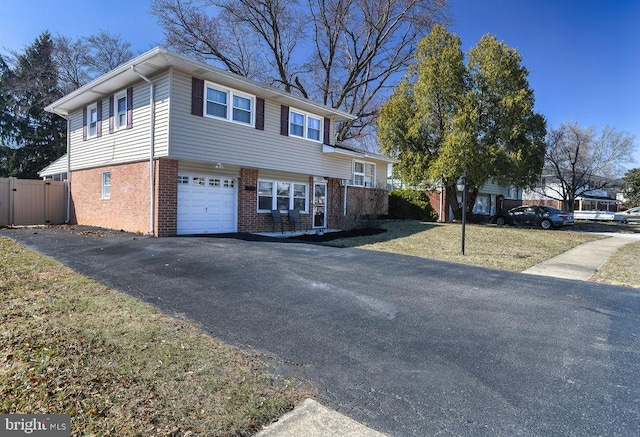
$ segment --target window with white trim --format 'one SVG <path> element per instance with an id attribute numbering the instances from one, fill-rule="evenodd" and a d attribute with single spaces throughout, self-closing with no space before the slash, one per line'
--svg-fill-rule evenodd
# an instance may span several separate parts
<path id="1" fill-rule="evenodd" d="M 114 106 L 113 110 L 114 118 L 114 129 L 116 130 L 128 127 L 127 126 L 127 94 L 126 90 L 114 95 Z"/>
<path id="2" fill-rule="evenodd" d="M 109 171 L 104 171 L 106 172 L 102 172 L 102 196 L 101 198 L 106 200 L 110 199 L 111 195 L 111 172 Z"/>
<path id="3" fill-rule="evenodd" d="M 208 82 L 207 81 L 205 86 L 204 113 L 206 116 L 224 119 L 226 120 L 254 126 L 255 96 L 242 93 L 232 89 Z"/>
<path id="4" fill-rule="evenodd" d="M 308 185 L 304 183 L 285 181 L 258 180 L 258 212 L 268 212 L 272 210 L 286 211 L 295 209 L 307 213 L 308 197 Z"/>
<path id="5" fill-rule="evenodd" d="M 87 108 L 87 116 L 88 114 L 87 123 L 87 137 L 89 138 L 97 136 L 98 114 L 97 104 L 93 104 Z"/>
<path id="6" fill-rule="evenodd" d="M 490 196 L 484 196 L 478 195 L 473 209 L 473 214 L 479 214 L 490 215 Z"/>
<path id="7" fill-rule="evenodd" d="M 323 118 L 295 109 L 290 109 L 289 114 L 289 135 L 303 138 L 319 142 L 322 141 L 321 137 L 323 130 Z"/>
<path id="8" fill-rule="evenodd" d="M 353 186 L 371 187 L 375 187 L 375 173 L 376 167 L 374 163 L 367 162 L 363 161 L 359 161 L 353 160 Z"/>

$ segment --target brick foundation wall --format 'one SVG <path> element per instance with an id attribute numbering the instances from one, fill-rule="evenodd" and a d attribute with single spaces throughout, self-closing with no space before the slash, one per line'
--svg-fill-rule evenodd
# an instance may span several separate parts
<path id="1" fill-rule="evenodd" d="M 130 232 L 147 233 L 149 229 L 149 162 L 144 162 L 130 164 L 106 166 L 92 169 L 73 171 L 71 175 L 71 222 L 77 224 L 102 227 Z M 102 191 L 102 175 L 104 171 L 111 171 L 111 194 L 110 199 L 106 200 L 101 199 Z"/>
<path id="2" fill-rule="evenodd" d="M 155 161 L 155 182 L 156 186 L 155 193 L 155 203 L 156 207 L 155 214 L 154 234 L 158 237 L 173 236 L 177 235 L 177 212 L 178 190 L 177 180 L 178 174 L 178 161 L 165 158 L 161 158 Z"/>

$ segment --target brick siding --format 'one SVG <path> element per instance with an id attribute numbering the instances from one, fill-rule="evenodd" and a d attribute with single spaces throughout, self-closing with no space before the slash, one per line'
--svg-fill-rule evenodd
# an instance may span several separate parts
<path id="1" fill-rule="evenodd" d="M 178 161 L 165 158 L 161 158 L 155 161 L 155 182 L 156 186 L 155 195 L 155 207 L 156 205 L 154 233 L 157 237 L 172 236 L 177 235 L 177 219 L 178 187 L 177 183 L 178 173 Z"/>
<path id="2" fill-rule="evenodd" d="M 150 209 L 149 194 L 149 162 L 139 162 L 130 164 L 106 166 L 100 168 L 72 171 L 71 176 L 71 223 L 109 228 L 130 232 L 149 233 L 149 213 Z M 105 170 L 111 172 L 111 192 L 110 199 L 102 199 L 102 174 Z"/>

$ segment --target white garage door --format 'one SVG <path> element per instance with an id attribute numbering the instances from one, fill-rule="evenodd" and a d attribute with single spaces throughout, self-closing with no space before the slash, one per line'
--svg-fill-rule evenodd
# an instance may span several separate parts
<path id="1" fill-rule="evenodd" d="M 178 178 L 177 234 L 225 233 L 237 231 L 237 183 L 235 179 L 228 177 L 192 174 L 180 174 Z"/>

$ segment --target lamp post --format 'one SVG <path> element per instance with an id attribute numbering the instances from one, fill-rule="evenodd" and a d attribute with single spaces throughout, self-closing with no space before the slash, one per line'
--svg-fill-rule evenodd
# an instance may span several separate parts
<path id="1" fill-rule="evenodd" d="M 467 174 L 466 169 L 462 176 L 462 230 L 461 245 L 461 249 L 462 255 L 465 255 L 465 241 L 466 215 L 467 203 L 466 199 L 467 185 Z"/>

